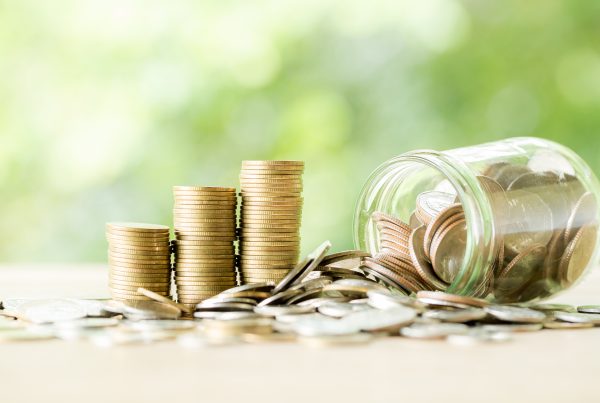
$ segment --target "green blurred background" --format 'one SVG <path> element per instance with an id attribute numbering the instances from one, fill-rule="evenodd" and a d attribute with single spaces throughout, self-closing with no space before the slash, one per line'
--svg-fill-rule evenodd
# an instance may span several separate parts
<path id="1" fill-rule="evenodd" d="M 114 220 L 171 223 L 172 184 L 236 186 L 241 159 L 301 159 L 306 161 L 303 248 L 305 252 L 329 238 L 337 251 L 352 247 L 352 216 L 357 195 L 372 169 L 390 157 L 415 148 L 445 149 L 514 136 L 536 135 L 564 143 L 580 154 L 598 173 L 600 138 L 600 1 L 488 1 L 426 0 L 352 1 L 346 0 L 258 1 L 58 0 L 49 2 L 0 0 L 0 207 L 1 261 L 64 262 L 105 260 L 104 222 Z"/>

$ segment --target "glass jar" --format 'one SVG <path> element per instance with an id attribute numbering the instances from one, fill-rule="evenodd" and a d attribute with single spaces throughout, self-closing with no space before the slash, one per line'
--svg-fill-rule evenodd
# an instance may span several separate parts
<path id="1" fill-rule="evenodd" d="M 573 286 L 598 260 L 598 203 L 600 184 L 588 165 L 572 151 L 554 142 L 536 138 L 514 138 L 496 142 L 442 152 L 428 150 L 405 153 L 386 162 L 375 170 L 362 190 L 356 209 L 354 225 L 355 246 L 371 253 L 372 257 L 365 260 L 365 272 L 410 293 L 422 289 L 441 290 L 457 294 L 484 298 L 498 302 L 521 302 L 539 300 Z"/>

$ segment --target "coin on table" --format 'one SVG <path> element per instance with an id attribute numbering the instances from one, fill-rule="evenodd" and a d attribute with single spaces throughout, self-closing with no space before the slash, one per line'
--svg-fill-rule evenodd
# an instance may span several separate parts
<path id="1" fill-rule="evenodd" d="M 536 311 L 531 309 L 504 305 L 491 305 L 484 308 L 486 312 L 497 319 L 508 322 L 527 323 L 541 323 L 546 319 L 546 315 L 542 312 Z"/>
<path id="2" fill-rule="evenodd" d="M 173 306 L 178 309 L 184 312 L 188 313 L 192 313 L 194 309 L 188 309 L 185 305 L 177 303 L 170 298 L 168 298 L 155 292 L 142 287 L 140 287 L 137 291 L 141 294 L 153 300 Z"/>
<path id="3" fill-rule="evenodd" d="M 476 307 L 482 308 L 488 306 L 489 302 L 482 299 L 458 295 L 437 291 L 418 291 L 417 296 L 418 300 L 422 300 L 426 303 L 432 305 L 448 306 L 457 308 Z"/>
<path id="4" fill-rule="evenodd" d="M 39 324 L 46 323 L 50 323 L 62 321 L 79 319 L 85 317 L 87 313 L 81 305 L 73 301 L 65 299 L 48 299 L 44 300 L 34 300 L 21 304 L 18 310 L 20 314 L 30 322 Z"/>
<path id="5" fill-rule="evenodd" d="M 457 323 L 415 323 L 410 326 L 404 327 L 400 329 L 400 334 L 405 337 L 420 339 L 436 339 L 445 338 L 452 335 L 458 335 L 467 333 L 469 331 L 469 327 L 463 324 Z"/>
<path id="6" fill-rule="evenodd" d="M 277 285 L 273 291 L 275 293 L 282 291 L 288 287 L 300 282 L 313 270 L 319 265 L 331 247 L 330 241 L 326 241 L 308 255 L 308 256 L 305 260 L 297 264 Z"/>
<path id="7" fill-rule="evenodd" d="M 584 313 L 589 313 L 600 314 L 600 305 L 583 305 L 577 307 L 577 312 Z"/>
<path id="8" fill-rule="evenodd" d="M 591 323 L 595 325 L 600 325 L 600 314 L 590 313 L 582 313 L 562 312 L 558 311 L 554 313 L 554 319 L 566 322 L 579 323 Z"/>
<path id="9" fill-rule="evenodd" d="M 446 322 L 462 323 L 484 319 L 487 315 L 486 312 L 480 308 L 466 308 L 468 309 L 440 310 L 430 310 L 423 313 L 423 318 L 440 320 Z"/>
<path id="10" fill-rule="evenodd" d="M 552 321 L 548 321 L 543 323 L 544 328 L 551 329 L 567 329 L 565 330 L 574 329 L 593 328 L 595 323 L 589 322 L 574 322 Z"/>

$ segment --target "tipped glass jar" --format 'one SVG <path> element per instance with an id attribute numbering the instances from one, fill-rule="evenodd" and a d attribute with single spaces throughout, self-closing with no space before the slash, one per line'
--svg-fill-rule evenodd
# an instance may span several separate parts
<path id="1" fill-rule="evenodd" d="M 441 290 L 457 294 L 484 298 L 498 302 L 522 302 L 544 299 L 572 286 L 598 261 L 599 240 L 598 227 L 600 184 L 588 165 L 572 151 L 556 143 L 536 138 L 514 138 L 487 144 L 441 152 L 425 150 L 406 153 L 387 161 L 374 171 L 362 191 L 355 213 L 354 231 L 356 247 L 371 253 L 372 257 L 365 260 L 363 269 L 369 274 L 408 293 L 420 290 Z"/>

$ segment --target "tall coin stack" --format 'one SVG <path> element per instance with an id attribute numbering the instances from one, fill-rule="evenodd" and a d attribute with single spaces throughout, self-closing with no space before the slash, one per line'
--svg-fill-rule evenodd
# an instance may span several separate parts
<path id="1" fill-rule="evenodd" d="M 169 296 L 171 280 L 171 253 L 169 239 L 169 227 L 161 225 L 137 223 L 106 223 L 106 235 L 109 245 L 108 256 L 110 269 L 109 274 L 109 283 L 112 299 L 117 300 L 143 300 L 148 298 L 138 293 L 137 288 L 143 287 L 164 296 Z"/>
<path id="2" fill-rule="evenodd" d="M 239 234 L 239 250 L 238 263 L 244 283 L 255 283 L 267 281 L 279 281 L 291 270 L 298 261 L 300 245 L 300 230 L 303 199 L 301 195 L 302 191 L 302 176 L 304 169 L 304 161 L 243 161 L 240 177 L 242 201 Z"/>
<path id="3" fill-rule="evenodd" d="M 192 306 L 227 289 L 236 285 L 235 264 L 236 216 L 237 197 L 235 188 L 181 186 L 173 187 L 175 203 L 174 207 L 175 251 L 175 281 L 177 288 L 178 302 Z"/>

